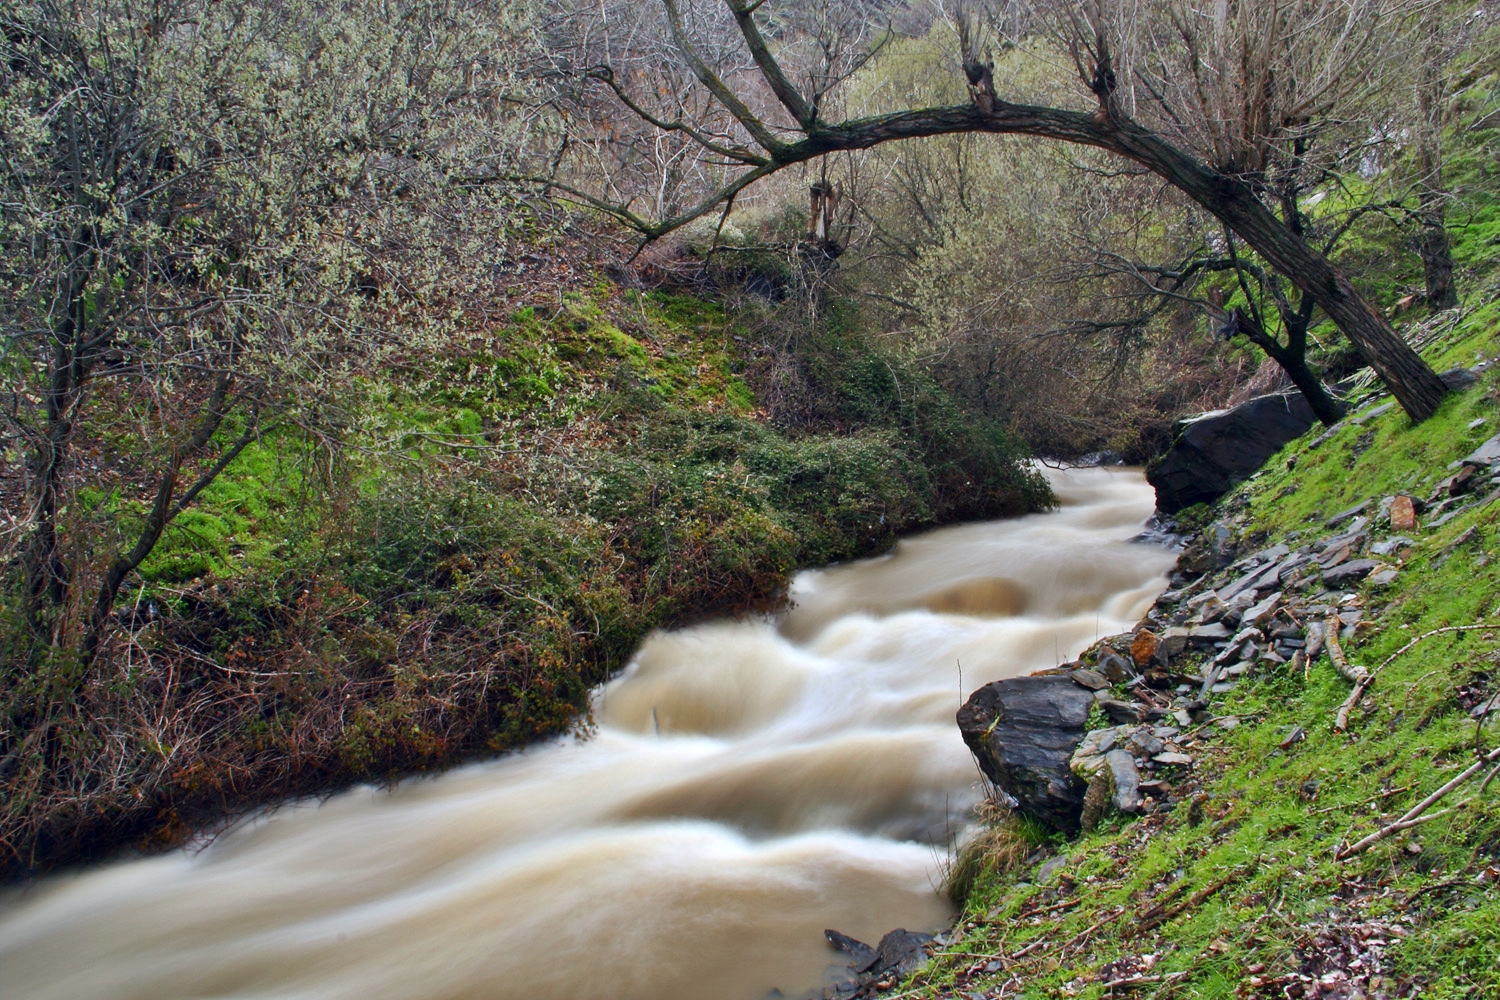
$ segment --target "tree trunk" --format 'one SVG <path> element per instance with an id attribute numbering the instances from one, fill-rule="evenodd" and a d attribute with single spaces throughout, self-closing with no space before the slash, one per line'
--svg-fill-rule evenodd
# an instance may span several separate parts
<path id="1" fill-rule="evenodd" d="M 1439 377 L 1374 309 L 1370 308 L 1343 273 L 1274 214 L 1238 179 L 1221 175 L 1140 127 L 1117 128 L 1118 145 L 1104 145 L 1145 165 L 1217 217 L 1323 309 L 1385 383 L 1414 423 L 1433 416 L 1448 390 Z"/>
<path id="2" fill-rule="evenodd" d="M 1459 303 L 1454 276 L 1454 267 L 1449 239 L 1446 232 L 1444 204 L 1439 200 L 1423 209 L 1422 229 L 1419 239 L 1419 253 L 1423 262 L 1427 303 L 1434 313 L 1457 307 Z"/>
<path id="3" fill-rule="evenodd" d="M 1283 320 L 1287 328 L 1288 343 L 1283 345 L 1266 331 L 1256 318 L 1247 316 L 1238 309 L 1233 310 L 1231 322 L 1257 346 L 1276 362 L 1299 390 L 1319 420 L 1328 427 L 1340 421 L 1345 413 L 1343 405 L 1330 394 L 1320 379 L 1308 366 L 1306 360 L 1306 329 L 1312 313 L 1310 307 L 1298 313 L 1283 313 Z M 1312 301 L 1308 298 L 1303 305 Z"/>
<path id="4" fill-rule="evenodd" d="M 1419 175 L 1419 210 L 1421 229 L 1418 239 L 1418 251 L 1423 263 L 1427 304 L 1434 313 L 1456 307 L 1458 303 L 1451 249 L 1445 223 L 1445 202 L 1441 164 L 1444 93 L 1442 70 L 1444 60 L 1440 16 L 1431 16 L 1427 26 L 1429 39 L 1417 95 L 1419 111 L 1417 161 Z"/>
<path id="5" fill-rule="evenodd" d="M 1345 410 L 1342 404 L 1332 396 L 1317 375 L 1311 371 L 1303 359 L 1288 356 L 1275 359 L 1307 401 L 1320 422 L 1327 426 L 1332 426 L 1344 416 Z"/>
<path id="6" fill-rule="evenodd" d="M 27 620 L 34 633 L 44 634 L 49 628 L 46 620 L 51 612 L 65 603 L 68 591 L 68 575 L 59 544 L 57 522 L 61 508 L 62 479 L 72 433 L 72 414 L 77 385 L 75 353 L 73 349 L 75 330 L 73 310 L 64 313 L 52 339 L 43 433 L 29 462 L 32 479 L 31 518 L 34 526 L 22 559 L 25 579 Z"/>

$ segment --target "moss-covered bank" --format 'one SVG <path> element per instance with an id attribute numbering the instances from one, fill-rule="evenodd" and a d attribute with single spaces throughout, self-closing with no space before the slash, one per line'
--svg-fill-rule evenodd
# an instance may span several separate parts
<path id="1" fill-rule="evenodd" d="M 546 285 L 501 316 L 466 315 L 451 342 L 410 344 L 356 375 L 350 397 L 312 433 L 290 426 L 264 434 L 176 521 L 121 600 L 118 626 L 104 656 L 86 670 L 26 637 L 14 575 L 0 595 L 0 864 L 17 874 L 99 856 L 122 846 L 163 847 L 259 803 L 432 769 L 562 732 L 579 721 L 589 688 L 620 667 L 647 631 L 709 615 L 774 607 L 794 570 L 881 551 L 901 533 L 955 519 L 1012 515 L 1050 504 L 1046 483 L 1018 463 L 1016 446 L 1000 431 L 969 419 L 919 373 L 832 319 L 800 334 L 796 351 L 770 358 L 764 314 L 755 326 L 701 297 L 629 290 L 602 279 L 567 292 Z M 112 466 L 110 440 L 83 427 L 80 447 L 106 470 L 76 497 L 73 515 L 128 533 L 145 509 L 127 469 Z M 797 366 L 804 418 L 773 424 L 757 407 L 754 381 L 772 362 Z"/>

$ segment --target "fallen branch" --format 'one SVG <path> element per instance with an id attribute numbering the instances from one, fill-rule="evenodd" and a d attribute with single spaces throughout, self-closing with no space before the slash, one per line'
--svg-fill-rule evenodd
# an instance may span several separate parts
<path id="1" fill-rule="evenodd" d="M 1330 615 L 1325 624 L 1325 641 L 1330 657 L 1339 673 L 1355 685 L 1354 689 L 1338 710 L 1333 728 L 1335 732 L 1344 732 L 1347 728 L 1349 714 L 1374 679 L 1374 675 L 1361 665 L 1351 664 L 1343 652 L 1339 635 L 1343 622 L 1335 615 Z"/>
<path id="2" fill-rule="evenodd" d="M 1482 757 L 1409 810 L 1397 820 L 1369 835 L 1347 848 L 1339 848 L 1335 853 L 1336 859 L 1346 859 L 1361 853 L 1394 834 L 1451 811 L 1446 809 L 1423 817 L 1429 808 L 1488 765 L 1500 760 L 1500 746 Z"/>
<path id="3" fill-rule="evenodd" d="M 1137 933 L 1148 931 L 1176 917 L 1187 910 L 1198 907 L 1213 895 L 1222 889 L 1241 874 L 1239 870 L 1235 870 L 1204 888 L 1194 893 L 1182 902 L 1167 908 L 1155 906 L 1149 908 L 1138 915 L 1138 923 L 1135 929 Z"/>
<path id="4" fill-rule="evenodd" d="M 1342 803 L 1333 805 L 1313 811 L 1308 815 L 1315 816 L 1340 811 L 1345 811 L 1375 802 L 1410 790 L 1412 786 L 1409 785 L 1381 792 L 1360 802 L 1351 804 Z"/>
<path id="5" fill-rule="evenodd" d="M 1342 622 L 1335 616 L 1330 616 L 1325 628 L 1327 634 L 1326 641 L 1330 656 L 1339 672 L 1355 684 L 1355 688 L 1338 710 L 1334 726 L 1334 732 L 1346 732 L 1349 714 L 1380 673 L 1398 658 L 1423 640 L 1440 634 L 1494 628 L 1494 622 L 1460 626 L 1447 626 L 1426 632 L 1413 638 L 1385 660 L 1372 672 L 1359 665 L 1350 665 L 1343 652 L 1337 633 Z"/>

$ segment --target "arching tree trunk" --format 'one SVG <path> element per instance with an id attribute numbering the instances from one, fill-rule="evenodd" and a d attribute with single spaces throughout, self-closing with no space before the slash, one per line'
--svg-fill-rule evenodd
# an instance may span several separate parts
<path id="1" fill-rule="evenodd" d="M 1370 305 L 1355 290 L 1349 279 L 1300 235 L 1270 211 L 1241 180 L 1221 175 L 1145 130 L 1128 125 L 1114 130 L 1119 142 L 1102 141 L 1096 144 L 1134 159 L 1177 187 L 1226 225 L 1321 308 L 1385 382 L 1410 418 L 1419 422 L 1434 414 L 1448 390 L 1439 377 Z"/>
<path id="2" fill-rule="evenodd" d="M 816 105 L 803 98 L 782 71 L 751 16 L 762 4 L 748 0 L 727 0 L 762 77 L 794 121 L 798 141 L 784 141 L 785 132 L 770 128 L 698 54 L 681 21 L 677 0 L 663 0 L 676 46 L 705 89 L 736 119 L 758 148 L 725 145 L 705 137 L 694 137 L 717 157 L 744 165 L 743 172 L 687 212 L 653 223 L 628 209 L 546 179 L 545 183 L 610 213 L 652 240 L 704 215 L 757 180 L 787 167 L 832 153 L 862 149 L 897 140 L 969 132 L 1025 135 L 1099 148 L 1137 162 L 1180 190 L 1216 217 L 1321 307 L 1382 379 L 1414 422 L 1433 415 L 1447 390 L 1434 371 L 1396 333 L 1389 323 L 1362 299 L 1347 278 L 1300 234 L 1276 216 L 1241 177 L 1214 169 L 1131 119 L 1121 108 L 1107 52 L 1100 49 L 1090 85 L 1101 102 L 1094 113 L 1011 103 L 998 96 L 987 65 L 975 62 L 966 47 L 964 57 L 970 103 L 915 109 L 833 123 L 821 121 Z M 600 76 L 639 114 L 611 72 Z"/>

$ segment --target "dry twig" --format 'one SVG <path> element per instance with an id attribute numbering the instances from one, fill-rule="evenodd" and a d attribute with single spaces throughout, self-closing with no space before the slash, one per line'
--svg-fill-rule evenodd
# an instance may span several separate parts
<path id="1" fill-rule="evenodd" d="M 1416 636 L 1387 658 L 1373 671 L 1368 671 L 1362 666 L 1350 664 L 1344 654 L 1338 636 L 1338 630 L 1342 623 L 1336 616 L 1330 616 L 1325 627 L 1327 633 L 1326 642 L 1330 656 L 1339 672 L 1355 684 L 1355 688 L 1338 710 L 1334 726 L 1334 732 L 1346 732 L 1349 714 L 1380 673 L 1388 666 L 1422 640 L 1444 633 L 1471 631 L 1496 627 L 1493 622 L 1459 626 L 1447 626 L 1429 631 Z"/>
<path id="2" fill-rule="evenodd" d="M 1350 846 L 1338 848 L 1335 855 L 1337 859 L 1345 859 L 1360 854 L 1382 840 L 1396 833 L 1451 812 L 1448 808 L 1435 813 L 1425 814 L 1428 809 L 1488 765 L 1500 760 L 1500 746 L 1482 757 L 1409 810 L 1403 816 Z"/>

